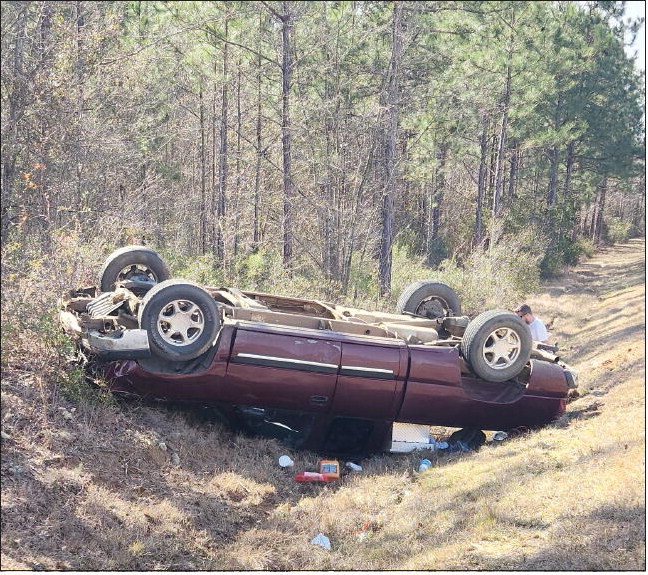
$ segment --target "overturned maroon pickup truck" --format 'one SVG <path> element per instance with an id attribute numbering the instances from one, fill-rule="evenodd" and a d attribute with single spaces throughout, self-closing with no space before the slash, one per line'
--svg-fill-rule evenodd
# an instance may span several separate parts
<path id="1" fill-rule="evenodd" d="M 557 357 L 532 341 L 528 326 L 507 310 L 489 310 L 472 319 L 461 315 L 460 299 L 453 289 L 439 282 L 421 281 L 407 288 L 398 300 L 396 314 L 372 312 L 324 302 L 227 288 L 212 288 L 173 278 L 159 254 L 145 246 L 128 246 L 113 253 L 105 262 L 98 287 L 71 290 L 61 301 L 60 320 L 90 356 L 102 363 L 113 393 L 172 402 L 186 402 L 215 409 L 228 422 L 261 435 L 268 429 L 290 446 L 343 456 L 357 456 L 388 449 L 394 422 L 494 430 L 541 426 L 564 414 L 568 392 L 577 385 L 576 374 Z"/>

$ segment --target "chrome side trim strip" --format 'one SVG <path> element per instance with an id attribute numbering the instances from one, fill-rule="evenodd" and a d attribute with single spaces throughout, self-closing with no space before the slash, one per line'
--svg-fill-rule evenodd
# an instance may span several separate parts
<path id="1" fill-rule="evenodd" d="M 298 370 L 311 371 L 321 373 L 335 374 L 338 370 L 337 364 L 293 359 L 289 358 L 273 356 L 245 353 L 238 353 L 232 362 L 240 364 L 247 364 Z"/>

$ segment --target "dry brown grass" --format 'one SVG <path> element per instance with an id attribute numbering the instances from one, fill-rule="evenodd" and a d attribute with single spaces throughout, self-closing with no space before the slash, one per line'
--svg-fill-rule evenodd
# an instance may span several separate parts
<path id="1" fill-rule="evenodd" d="M 226 431 L 217 424 L 197 420 L 187 411 L 136 404 L 120 404 L 77 393 L 66 372 L 56 338 L 39 341 L 37 328 L 28 326 L 3 354 L 2 409 L 2 569 L 138 570 L 645 570 L 645 262 L 643 241 L 636 240 L 601 253 L 543 289 L 531 303 L 541 317 L 553 323 L 552 334 L 567 350 L 566 358 L 581 372 L 580 396 L 569 405 L 567 414 L 553 426 L 501 443 L 490 442 L 476 454 L 433 455 L 434 467 L 420 476 L 412 472 L 419 458 L 414 454 L 380 456 L 362 461 L 364 470 L 326 487 L 293 482 L 295 470 L 313 469 L 318 457 L 307 452 L 289 452 L 296 465 L 290 472 L 277 466 L 277 458 L 288 451 L 274 440 L 254 440 Z M 321 531 L 331 539 L 332 551 L 311 545 L 311 539 Z M 3 301 L 3 322 L 9 317 Z"/>

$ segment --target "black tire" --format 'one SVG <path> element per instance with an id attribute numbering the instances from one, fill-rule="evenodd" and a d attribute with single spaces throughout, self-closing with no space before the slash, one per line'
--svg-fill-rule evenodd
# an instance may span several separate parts
<path id="1" fill-rule="evenodd" d="M 158 253 L 149 247 L 132 245 L 121 248 L 112 253 L 105 262 L 100 275 L 100 289 L 104 292 L 112 291 L 118 282 L 138 279 L 151 284 L 161 282 L 169 279 L 171 275 L 169 269 L 164 261 Z"/>
<path id="2" fill-rule="evenodd" d="M 145 329 L 148 333 L 151 352 L 159 357 L 176 361 L 185 361 L 193 359 L 203 354 L 213 345 L 221 326 L 218 305 L 209 293 L 196 284 L 180 279 L 162 281 L 150 289 L 142 301 L 139 312 L 139 324 L 141 329 Z"/>
<path id="3" fill-rule="evenodd" d="M 453 288 L 443 283 L 424 280 L 415 283 L 406 288 L 401 295 L 397 303 L 397 310 L 399 314 L 408 313 L 427 318 L 432 319 L 449 316 L 461 316 L 461 307 L 460 298 Z"/>
<path id="4" fill-rule="evenodd" d="M 529 360 L 532 346 L 532 340 L 529 328 L 516 314 L 505 310 L 491 310 L 482 313 L 469 323 L 464 333 L 460 346 L 462 354 L 475 374 L 486 381 L 501 382 L 513 379 L 521 372 Z"/>

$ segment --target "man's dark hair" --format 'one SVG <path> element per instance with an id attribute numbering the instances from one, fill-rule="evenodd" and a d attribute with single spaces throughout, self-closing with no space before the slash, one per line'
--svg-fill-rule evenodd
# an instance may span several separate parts
<path id="1" fill-rule="evenodd" d="M 521 313 L 525 315 L 527 314 L 531 314 L 532 312 L 531 307 L 527 304 L 523 304 L 516 308 L 515 311 L 517 313 Z"/>

